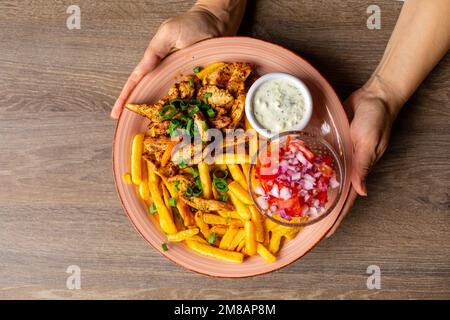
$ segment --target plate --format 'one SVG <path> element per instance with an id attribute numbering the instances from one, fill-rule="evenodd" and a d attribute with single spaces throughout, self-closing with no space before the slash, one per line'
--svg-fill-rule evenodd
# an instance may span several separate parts
<path id="1" fill-rule="evenodd" d="M 292 74 L 305 82 L 311 92 L 314 105 L 314 114 L 305 131 L 322 135 L 335 149 L 342 158 L 344 165 L 344 178 L 343 195 L 334 210 L 324 219 L 303 229 L 295 239 L 285 242 L 278 254 L 276 262 L 269 264 L 258 256 L 249 257 L 241 264 L 228 263 L 197 254 L 181 243 L 169 244 L 169 250 L 164 252 L 160 246 L 168 240 L 159 227 L 148 214 L 147 208 L 140 199 L 135 186 L 125 184 L 122 180 L 123 174 L 130 171 L 130 154 L 133 135 L 145 130 L 148 120 L 128 110 L 124 110 L 118 121 L 113 144 L 113 170 L 116 188 L 124 210 L 136 229 L 148 243 L 164 256 L 186 269 L 210 276 L 235 278 L 259 275 L 279 269 L 299 259 L 319 243 L 331 228 L 339 216 L 350 188 L 351 146 L 349 124 L 343 108 L 335 92 L 322 75 L 304 59 L 283 47 L 257 39 L 242 37 L 226 37 L 206 40 L 174 53 L 163 60 L 154 71 L 147 75 L 131 94 L 129 101 L 135 103 L 151 103 L 160 99 L 174 82 L 180 80 L 182 75 L 191 74 L 194 67 L 220 61 L 228 62 L 239 61 L 254 63 L 259 76 L 269 72 L 284 72 Z"/>

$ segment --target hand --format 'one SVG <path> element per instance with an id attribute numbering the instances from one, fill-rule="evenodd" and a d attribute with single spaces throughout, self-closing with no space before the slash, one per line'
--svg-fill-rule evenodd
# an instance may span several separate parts
<path id="1" fill-rule="evenodd" d="M 388 145 L 391 129 L 395 116 L 390 105 L 387 101 L 385 91 L 375 90 L 371 82 L 353 93 L 344 103 L 349 112 L 353 114 L 350 131 L 353 145 L 352 168 L 351 176 L 352 188 L 343 209 L 341 214 L 333 227 L 327 235 L 327 237 L 331 236 L 339 226 L 356 199 L 358 194 L 362 196 L 367 196 L 366 177 L 375 164 L 381 157 L 385 151 Z"/>
<path id="2" fill-rule="evenodd" d="M 227 31 L 224 23 L 204 7 L 194 6 L 191 10 L 173 18 L 166 20 L 159 28 L 146 50 L 143 57 L 129 77 L 111 111 L 111 117 L 115 119 L 119 117 L 130 94 L 146 74 L 153 70 L 162 59 L 168 55 L 172 51 L 184 48 L 201 40 L 222 35 Z"/>

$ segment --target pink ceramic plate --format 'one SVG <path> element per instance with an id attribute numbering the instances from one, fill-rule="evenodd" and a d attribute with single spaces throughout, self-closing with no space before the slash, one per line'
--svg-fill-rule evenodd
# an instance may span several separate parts
<path id="1" fill-rule="evenodd" d="M 128 100 L 135 103 L 153 102 L 165 95 L 170 86 L 183 75 L 190 74 L 195 66 L 205 66 L 213 62 L 223 61 L 227 62 L 244 61 L 255 64 L 260 75 L 270 72 L 287 72 L 303 80 L 308 86 L 312 94 L 314 105 L 314 115 L 306 130 L 320 135 L 323 122 L 327 122 L 329 130 L 324 138 L 333 145 L 345 164 L 344 173 L 344 190 L 343 195 L 334 211 L 321 221 L 302 230 L 295 239 L 286 242 L 278 254 L 278 260 L 270 265 L 258 256 L 247 258 L 243 264 L 227 263 L 200 255 L 190 250 L 183 244 L 170 244 L 167 252 L 162 251 L 161 244 L 167 242 L 166 236 L 149 216 L 146 206 L 139 198 L 136 188 L 123 183 L 122 178 L 123 174 L 130 171 L 130 153 L 132 138 L 136 133 L 144 131 L 147 121 L 142 117 L 126 110 L 122 114 L 117 125 L 113 147 L 113 168 L 116 187 L 124 209 L 137 230 L 157 251 L 184 268 L 207 275 L 219 277 L 245 277 L 267 273 L 288 265 L 301 257 L 314 247 L 330 230 L 340 214 L 350 187 L 349 175 L 351 147 L 349 132 L 349 124 L 342 106 L 331 86 L 309 63 L 290 51 L 274 44 L 250 38 L 240 37 L 230 37 L 206 40 L 172 54 L 161 62 L 153 72 L 145 77 Z"/>

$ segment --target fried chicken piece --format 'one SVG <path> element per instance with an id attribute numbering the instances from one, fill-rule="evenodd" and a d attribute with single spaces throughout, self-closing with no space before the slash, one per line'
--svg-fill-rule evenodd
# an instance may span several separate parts
<path id="1" fill-rule="evenodd" d="M 190 75 L 185 77 L 184 78 L 178 85 L 181 100 L 182 99 L 190 99 L 194 96 L 196 89 L 199 85 L 199 79 L 195 76 Z"/>
<path id="2" fill-rule="evenodd" d="M 233 206 L 227 203 L 221 201 L 215 200 L 205 199 L 197 197 L 191 197 L 189 198 L 183 195 L 179 196 L 182 198 L 184 202 L 188 204 L 190 206 L 196 209 L 204 212 L 217 211 L 230 211 L 235 210 Z"/>
<path id="3" fill-rule="evenodd" d="M 233 72 L 233 67 L 231 63 L 226 63 L 226 64 L 213 71 L 206 76 L 204 78 L 202 82 L 203 86 L 211 85 L 215 85 L 222 88 L 225 88 Z"/>
<path id="4" fill-rule="evenodd" d="M 161 122 L 159 114 L 159 112 L 163 107 L 163 105 L 158 103 L 152 105 L 127 103 L 125 106 L 128 109 L 132 111 L 148 118 L 153 122 Z"/>
<path id="5" fill-rule="evenodd" d="M 205 101 L 214 107 L 222 107 L 228 109 L 233 105 L 234 99 L 233 97 L 227 90 L 221 89 L 214 85 L 208 85 L 199 89 L 197 96 L 200 99 Z M 211 94 L 208 98 L 205 94 Z"/>
<path id="6" fill-rule="evenodd" d="M 170 182 L 178 181 L 179 197 L 187 204 L 192 207 L 196 209 L 204 212 L 217 211 L 230 211 L 234 210 L 233 206 L 227 203 L 221 201 L 215 200 L 205 199 L 198 197 L 189 197 L 185 194 L 189 187 L 191 188 L 194 187 L 194 181 L 186 175 L 177 175 L 168 179 L 169 183 Z"/>
<path id="7" fill-rule="evenodd" d="M 148 163 L 154 172 L 159 175 L 165 177 L 170 177 L 178 174 L 179 170 L 178 166 L 174 165 L 173 163 L 169 161 L 165 166 L 162 166 L 161 164 L 156 158 L 155 154 L 145 153 L 144 152 L 143 157 Z"/>
<path id="8" fill-rule="evenodd" d="M 245 111 L 245 101 L 246 97 L 245 94 L 240 94 L 235 100 L 233 105 L 231 109 L 230 115 L 232 119 L 232 123 L 230 124 L 229 128 L 233 129 L 237 127 L 240 123 L 244 115 Z"/>
<path id="9" fill-rule="evenodd" d="M 233 72 L 228 82 L 226 87 L 232 94 L 237 95 L 242 93 L 245 92 L 245 83 L 247 79 L 252 72 L 252 66 L 248 63 L 234 63 L 233 66 Z"/>
<path id="10" fill-rule="evenodd" d="M 207 142 L 208 140 L 208 135 L 207 131 L 208 127 L 207 126 L 206 121 L 202 113 L 198 112 L 197 113 L 193 115 L 193 118 L 194 124 L 196 127 L 198 131 L 198 135 L 199 134 L 202 141 Z"/>
<path id="11" fill-rule="evenodd" d="M 210 122 L 211 127 L 213 127 L 217 129 L 221 129 L 225 128 L 229 126 L 231 122 L 231 118 L 229 116 L 225 115 L 221 115 L 217 114 L 214 118 L 208 119 L 209 124 Z"/>
<path id="12" fill-rule="evenodd" d="M 238 62 L 236 63 L 228 63 L 220 67 L 209 74 L 203 79 L 203 85 L 215 85 L 221 88 L 227 88 L 231 92 L 236 94 L 240 92 L 245 89 L 245 82 L 249 75 L 252 73 L 253 67 L 251 64 L 243 62 Z"/>

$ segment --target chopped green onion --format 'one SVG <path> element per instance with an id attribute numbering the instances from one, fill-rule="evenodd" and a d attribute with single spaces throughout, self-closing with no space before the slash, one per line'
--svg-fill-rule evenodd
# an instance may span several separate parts
<path id="1" fill-rule="evenodd" d="M 225 194 L 223 194 L 219 196 L 218 199 L 218 200 L 223 202 L 227 202 L 228 198 L 229 197 Z"/>
<path id="2" fill-rule="evenodd" d="M 192 187 L 188 186 L 186 189 L 185 194 L 186 197 L 192 197 L 193 195 L 193 191 Z"/>
<path id="3" fill-rule="evenodd" d="M 181 124 L 179 120 L 171 120 L 167 132 L 172 138 L 175 135 L 176 131 L 176 129 L 180 127 L 181 125 Z"/>
<path id="4" fill-rule="evenodd" d="M 212 96 L 212 93 L 210 92 L 206 92 L 202 95 L 206 98 L 208 98 Z"/>
<path id="5" fill-rule="evenodd" d="M 176 207 L 176 199 L 172 197 L 169 199 L 169 205 L 172 207 Z"/>
<path id="6" fill-rule="evenodd" d="M 194 179 L 198 177 L 199 177 L 199 173 L 194 167 L 190 167 L 192 174 Z"/>
<path id="7" fill-rule="evenodd" d="M 198 106 L 203 102 L 197 99 L 191 99 L 193 100 L 189 100 L 188 103 L 189 105 L 194 106 Z"/>
<path id="8" fill-rule="evenodd" d="M 181 168 L 183 169 L 187 167 L 186 163 L 185 163 L 184 159 L 179 159 L 178 164 L 180 167 Z"/>
<path id="9" fill-rule="evenodd" d="M 208 128 L 206 123 L 207 122 L 202 120 L 201 123 L 202 126 L 202 130 L 206 131 Z"/>
<path id="10" fill-rule="evenodd" d="M 216 169 L 215 171 L 214 169 L 213 175 L 213 179 L 226 179 L 228 175 L 228 172 L 225 170 L 220 169 Z"/>
<path id="11" fill-rule="evenodd" d="M 203 103 L 199 105 L 200 109 L 204 111 L 206 111 L 212 108 L 211 107 L 210 105 L 206 103 Z"/>
<path id="12" fill-rule="evenodd" d="M 202 189 L 201 180 L 197 177 L 195 180 L 195 186 L 200 189 Z"/>
<path id="13" fill-rule="evenodd" d="M 163 251 L 165 252 L 168 251 L 168 247 L 166 243 L 163 243 L 161 246 Z"/>
<path id="14" fill-rule="evenodd" d="M 193 121 L 190 117 L 187 121 L 186 128 L 187 133 L 190 134 L 191 134 L 192 124 L 193 126 Z"/>
<path id="15" fill-rule="evenodd" d="M 176 108 L 174 105 L 168 104 L 170 105 L 165 105 L 159 112 L 160 117 L 161 115 L 161 120 L 163 121 L 171 119 L 177 112 Z"/>
<path id="16" fill-rule="evenodd" d="M 197 186 L 193 188 L 192 191 L 193 196 L 197 197 L 201 195 L 202 193 L 202 189 L 197 187 Z"/>
<path id="17" fill-rule="evenodd" d="M 213 232 L 209 234 L 208 238 L 208 242 L 211 244 L 215 244 L 215 243 L 217 240 L 217 233 Z"/>
<path id="18" fill-rule="evenodd" d="M 200 110 L 198 106 L 194 106 L 188 114 L 189 117 L 191 117 L 196 114 L 196 113 L 200 111 Z"/>
<path id="19" fill-rule="evenodd" d="M 153 203 L 151 205 L 150 204 L 148 208 L 150 213 L 151 215 L 152 213 L 152 215 L 156 213 L 157 211 L 156 205 Z"/>
<path id="20" fill-rule="evenodd" d="M 194 73 L 199 73 L 201 70 L 202 69 L 198 66 L 196 66 L 193 70 Z"/>
<path id="21" fill-rule="evenodd" d="M 212 118 L 215 117 L 215 113 L 216 114 L 214 110 L 214 109 L 211 108 L 206 111 L 206 112 L 208 116 L 208 117 Z"/>
<path id="22" fill-rule="evenodd" d="M 194 81 L 191 79 L 189 79 L 189 84 L 191 88 L 194 88 L 195 86 Z"/>
<path id="23" fill-rule="evenodd" d="M 226 192 L 228 191 L 228 187 L 227 183 L 225 179 L 214 178 L 213 180 L 213 184 L 217 191 L 222 192 Z"/>
<path id="24" fill-rule="evenodd" d="M 176 192 L 179 192 L 179 187 L 180 181 L 174 181 L 174 187 Z"/>

